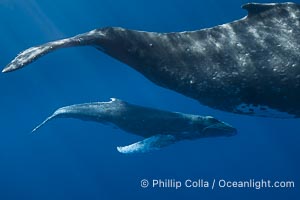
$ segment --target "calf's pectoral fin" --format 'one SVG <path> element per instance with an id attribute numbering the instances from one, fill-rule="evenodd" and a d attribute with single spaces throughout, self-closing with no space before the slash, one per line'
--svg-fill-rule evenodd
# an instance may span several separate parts
<path id="1" fill-rule="evenodd" d="M 117 147 L 117 150 L 121 153 L 127 154 L 136 153 L 144 153 L 149 152 L 154 150 L 158 150 L 161 148 L 169 145 L 172 144 L 177 141 L 175 137 L 171 135 L 155 135 L 151 137 L 150 137 L 138 142 L 134 143 L 130 145 L 121 147 Z"/>

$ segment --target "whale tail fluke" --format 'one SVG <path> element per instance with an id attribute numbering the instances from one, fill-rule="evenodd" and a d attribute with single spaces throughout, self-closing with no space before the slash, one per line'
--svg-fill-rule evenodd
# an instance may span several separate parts
<path id="1" fill-rule="evenodd" d="M 18 54 L 2 71 L 2 73 L 4 73 L 14 71 L 24 67 L 29 64 L 33 62 L 39 58 L 49 53 L 61 48 L 65 48 L 69 47 L 78 46 L 90 45 L 90 39 L 91 35 L 89 31 L 88 33 L 81 34 L 73 37 L 63 39 L 50 42 L 37 46 L 32 47 L 25 50 Z"/>
<path id="2" fill-rule="evenodd" d="M 36 60 L 44 55 L 49 53 L 57 49 L 72 46 L 77 42 L 71 38 L 67 38 L 69 39 L 64 39 L 51 42 L 41 45 L 29 48 L 23 51 L 8 64 L 2 71 L 4 73 L 14 71 L 18 69 L 22 68 Z"/>
<path id="3" fill-rule="evenodd" d="M 39 129 L 45 124 L 49 121 L 56 117 L 57 116 L 55 113 L 49 117 L 37 126 L 30 132 L 33 133 L 34 133 Z"/>
<path id="4" fill-rule="evenodd" d="M 39 129 L 49 121 L 55 118 L 64 116 L 64 114 L 68 112 L 66 109 L 66 107 L 62 107 L 62 108 L 57 109 L 52 115 L 47 118 L 41 123 L 32 130 L 31 133 L 33 133 L 37 131 Z"/>

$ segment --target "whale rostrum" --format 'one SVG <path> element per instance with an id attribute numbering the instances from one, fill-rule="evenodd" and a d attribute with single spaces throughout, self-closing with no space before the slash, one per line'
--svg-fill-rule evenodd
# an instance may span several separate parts
<path id="1" fill-rule="evenodd" d="M 163 87 L 170 89 L 197 100 L 201 103 L 216 109 L 241 114 L 269 117 L 290 118 L 300 117 L 300 5 L 293 3 L 282 3 L 264 4 L 250 3 L 243 6 L 248 12 L 247 16 L 239 20 L 210 28 L 193 31 L 166 33 L 160 33 L 130 30 L 122 28 L 110 27 L 98 29 L 69 38 L 51 42 L 38 46 L 32 47 L 22 52 L 5 67 L 2 72 L 7 72 L 20 69 L 44 55 L 60 48 L 89 45 L 132 67 L 154 83 Z"/>
<path id="2" fill-rule="evenodd" d="M 130 145 L 116 148 L 120 153 L 142 153 L 156 150 L 182 140 L 193 140 L 201 138 L 228 136 L 236 135 L 237 131 L 233 126 L 209 116 L 202 116 L 166 111 L 134 105 L 118 99 L 112 98 L 110 102 L 99 102 L 79 104 L 63 107 L 58 109 L 49 117 L 43 122 L 35 128 L 32 132 L 36 132 L 39 128 L 49 121 L 55 118 L 74 118 L 84 120 L 93 121 L 104 124 L 111 124 L 126 132 L 144 137 L 145 139 Z"/>

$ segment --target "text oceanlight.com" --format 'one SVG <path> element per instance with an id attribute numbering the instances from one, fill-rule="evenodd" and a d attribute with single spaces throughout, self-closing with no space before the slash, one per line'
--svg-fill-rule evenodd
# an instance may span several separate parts
<path id="1" fill-rule="evenodd" d="M 252 188 L 258 190 L 265 188 L 295 188 L 295 182 L 291 180 L 279 181 L 274 181 L 266 179 L 262 179 L 258 180 L 254 179 L 244 180 L 237 180 L 215 179 L 210 180 L 198 179 L 188 179 L 184 180 L 168 179 L 144 179 L 140 182 L 142 188 L 169 188 L 173 189 L 190 188 L 201 188 L 205 189 L 206 188 L 210 189 L 241 188 Z"/>

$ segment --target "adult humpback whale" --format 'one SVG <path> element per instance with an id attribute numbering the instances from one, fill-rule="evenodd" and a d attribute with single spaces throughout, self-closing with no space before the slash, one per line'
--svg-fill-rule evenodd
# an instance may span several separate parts
<path id="1" fill-rule="evenodd" d="M 127 132 L 135 134 L 146 138 L 146 139 L 124 147 L 117 147 L 118 151 L 122 153 L 141 153 L 155 150 L 182 140 L 192 140 L 200 138 L 224 136 L 231 136 L 236 134 L 237 130 L 228 124 L 209 116 L 203 116 L 171 112 L 134 105 L 118 99 L 112 98 L 110 102 L 97 102 L 73 105 L 60 108 L 56 111 L 42 123 L 33 130 L 34 132 L 51 119 L 60 117 L 71 118 L 75 118 L 99 122 L 105 124 L 109 123 L 114 125 Z"/>
<path id="2" fill-rule="evenodd" d="M 241 114 L 287 118 L 300 117 L 300 5 L 292 3 L 264 4 L 250 3 L 243 6 L 248 12 L 247 17 L 233 22 L 211 28 L 188 32 L 170 33 L 159 33 L 129 30 L 121 28 L 114 28 L 110 27 L 95 30 L 69 38 L 56 41 L 30 48 L 22 52 L 10 63 L 6 67 L 2 72 L 8 72 L 21 68 L 42 56 L 59 48 L 89 45 L 127 64 L 142 74 L 157 85 L 173 90 L 195 99 L 207 106 L 222 110 Z"/>

